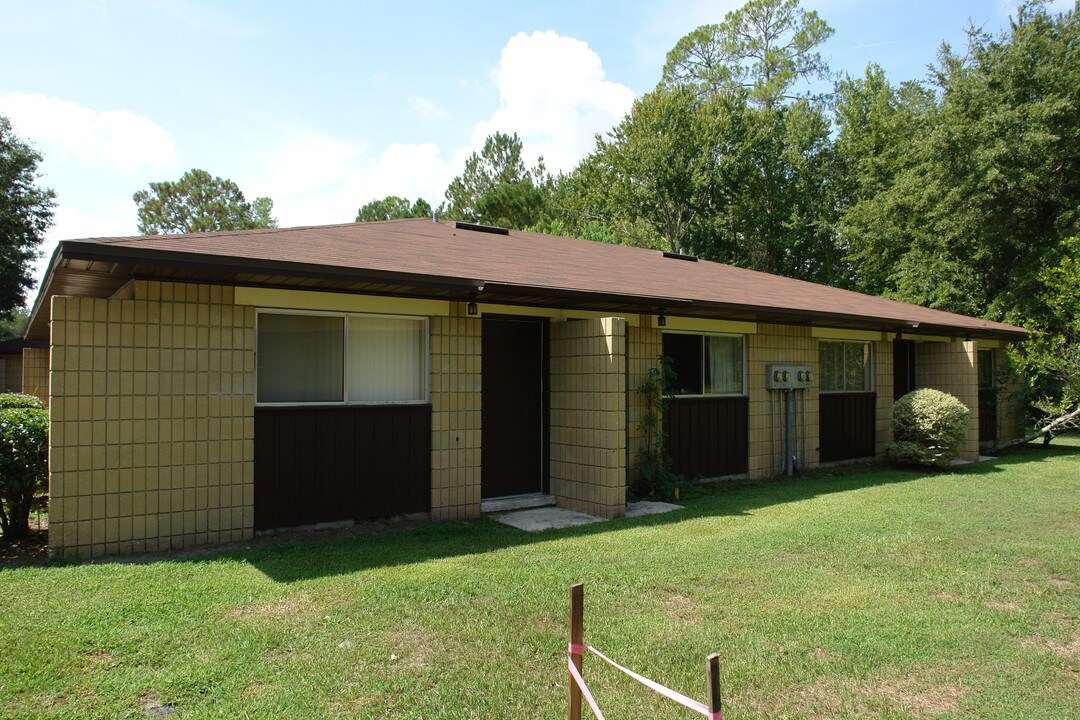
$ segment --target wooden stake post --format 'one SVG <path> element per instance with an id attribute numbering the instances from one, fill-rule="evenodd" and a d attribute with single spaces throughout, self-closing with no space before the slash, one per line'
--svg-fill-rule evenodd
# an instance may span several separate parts
<path id="1" fill-rule="evenodd" d="M 722 708 L 719 669 L 719 653 L 713 653 L 707 657 L 707 703 L 710 713 L 716 713 L 720 712 Z"/>
<path id="2" fill-rule="evenodd" d="M 583 583 L 578 583 L 570 587 L 570 635 L 569 642 L 572 647 L 579 646 L 583 643 Z M 568 720 L 581 720 L 582 692 L 568 670 L 569 693 Z M 580 651 L 570 655 L 571 661 L 580 674 L 582 668 L 582 655 Z"/>

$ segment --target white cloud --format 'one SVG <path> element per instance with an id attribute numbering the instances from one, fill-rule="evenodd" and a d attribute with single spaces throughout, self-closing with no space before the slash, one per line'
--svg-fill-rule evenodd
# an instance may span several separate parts
<path id="1" fill-rule="evenodd" d="M 392 143 L 376 156 L 369 155 L 359 146 L 325 135 L 313 135 L 296 139 L 270 156 L 262 174 L 239 183 L 248 197 L 267 196 L 273 198 L 275 215 L 282 227 L 312 224 L 349 222 L 355 218 L 358 208 L 369 201 L 391 195 L 398 195 L 414 200 L 420 196 L 436 206 L 442 200 L 444 189 L 457 170 L 454 165 L 443 160 L 441 151 L 435 143 L 415 144 Z"/>
<path id="2" fill-rule="evenodd" d="M 424 117 L 443 118 L 447 116 L 447 112 L 436 104 L 424 98 L 416 96 L 412 96 L 407 99 L 407 104 L 412 111 Z"/>
<path id="3" fill-rule="evenodd" d="M 49 155 L 60 154 L 72 156 L 86 163 L 107 163 L 133 174 L 145 167 L 169 167 L 176 163 L 176 152 L 168 132 L 148 118 L 126 109 L 99 111 L 83 107 L 74 102 L 44 95 L 15 92 L 0 96 L 0 112 L 10 119 L 18 135 L 33 142 Z"/>
<path id="4" fill-rule="evenodd" d="M 529 34 L 517 33 L 505 46 L 494 75 L 499 90 L 501 105 L 488 120 L 477 124 L 473 131 L 472 148 L 480 148 L 486 137 L 497 131 L 519 134 L 527 151 L 533 155 L 542 155 L 549 171 L 570 170 L 594 147 L 594 134 L 605 132 L 622 119 L 633 103 L 635 95 L 627 86 L 606 79 L 601 59 L 585 42 L 550 31 Z"/>

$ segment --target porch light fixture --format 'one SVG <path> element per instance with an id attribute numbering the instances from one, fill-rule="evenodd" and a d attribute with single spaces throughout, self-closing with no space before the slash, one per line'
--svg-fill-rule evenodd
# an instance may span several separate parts
<path id="1" fill-rule="evenodd" d="M 657 327 L 666 327 L 666 317 L 663 311 L 660 309 L 657 319 Z"/>
<path id="2" fill-rule="evenodd" d="M 895 335 L 894 337 L 894 341 L 901 341 L 903 338 L 902 333 L 898 331 Z"/>
<path id="3" fill-rule="evenodd" d="M 467 315 L 472 316 L 478 315 L 478 305 L 474 299 L 470 299 L 467 305 Z"/>

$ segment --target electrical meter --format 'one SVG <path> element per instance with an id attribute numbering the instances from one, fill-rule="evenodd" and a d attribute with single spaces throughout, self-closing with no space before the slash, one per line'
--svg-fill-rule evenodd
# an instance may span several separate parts
<path id="1" fill-rule="evenodd" d="M 773 390 L 804 389 L 811 387 L 812 374 L 809 366 L 801 365 L 777 364 L 767 364 L 766 389 Z"/>

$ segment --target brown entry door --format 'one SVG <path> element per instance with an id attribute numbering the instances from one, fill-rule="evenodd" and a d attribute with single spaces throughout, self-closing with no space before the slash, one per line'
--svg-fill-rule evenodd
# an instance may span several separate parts
<path id="1" fill-rule="evenodd" d="M 542 320 L 527 318 L 492 318 L 484 317 L 482 331 L 482 494 L 484 499 L 544 491 L 544 461 L 546 441 L 544 363 L 546 326 Z"/>

